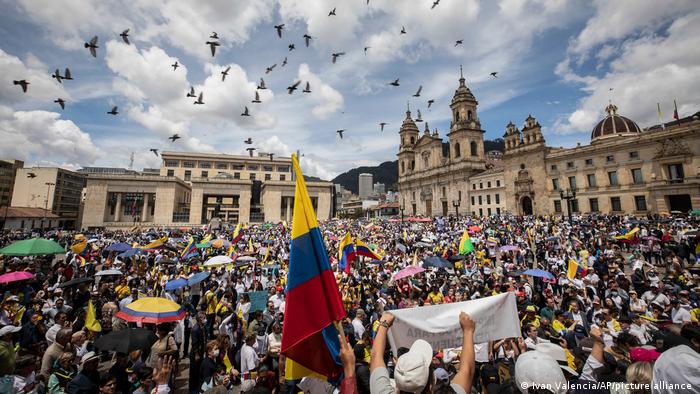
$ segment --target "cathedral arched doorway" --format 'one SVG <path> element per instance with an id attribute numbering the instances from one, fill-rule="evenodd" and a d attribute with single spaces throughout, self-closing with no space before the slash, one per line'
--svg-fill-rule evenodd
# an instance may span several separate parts
<path id="1" fill-rule="evenodd" d="M 531 215 L 533 214 L 532 201 L 530 197 L 526 196 L 522 198 L 521 203 L 521 211 L 523 215 Z"/>

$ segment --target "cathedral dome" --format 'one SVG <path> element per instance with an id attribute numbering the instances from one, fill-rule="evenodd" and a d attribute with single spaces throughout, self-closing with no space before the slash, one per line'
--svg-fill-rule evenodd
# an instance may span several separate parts
<path id="1" fill-rule="evenodd" d="M 419 130 L 416 124 L 412 118 L 411 119 L 411 114 L 410 110 L 407 110 L 406 114 L 406 118 L 404 120 L 400 129 L 400 131 L 414 131 L 418 134 Z"/>
<path id="2" fill-rule="evenodd" d="M 470 90 L 466 85 L 465 79 L 463 75 L 461 65 L 460 67 L 460 73 L 459 86 L 456 90 L 452 99 L 451 104 L 452 106 L 460 102 L 470 102 L 477 103 L 475 97 Z"/>
<path id="3" fill-rule="evenodd" d="M 640 127 L 633 121 L 623 116 L 617 115 L 617 107 L 613 104 L 609 104 L 605 109 L 608 115 L 593 128 L 591 135 L 591 141 L 593 142 L 608 137 L 619 135 L 623 136 L 628 135 L 633 135 L 637 133 L 641 133 Z"/>

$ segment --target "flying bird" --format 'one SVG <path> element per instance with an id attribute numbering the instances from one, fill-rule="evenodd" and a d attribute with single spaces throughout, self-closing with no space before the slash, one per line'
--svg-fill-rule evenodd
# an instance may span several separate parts
<path id="1" fill-rule="evenodd" d="M 245 106 L 244 111 L 240 116 L 250 116 L 249 111 L 247 106 Z"/>
<path id="2" fill-rule="evenodd" d="M 432 104 L 433 104 L 435 100 L 433 99 L 431 99 L 427 101 L 428 107 L 429 110 Z"/>
<path id="3" fill-rule="evenodd" d="M 265 82 L 263 78 L 260 78 L 260 84 L 256 88 L 262 90 L 267 89 Z"/>
<path id="4" fill-rule="evenodd" d="M 304 90 L 301 92 L 306 93 L 311 93 L 310 86 L 310 84 L 307 80 Z"/>
<path id="5" fill-rule="evenodd" d="M 248 139 L 244 140 L 244 143 L 247 144 L 252 144 L 253 140 L 252 142 L 252 138 L 249 137 Z"/>
<path id="6" fill-rule="evenodd" d="M 179 67 L 179 63 L 177 61 L 170 66 L 172 66 L 174 71 Z"/>
<path id="7" fill-rule="evenodd" d="M 285 24 L 281 24 L 279 25 L 275 25 L 274 28 L 276 29 L 278 37 L 281 38 L 282 36 L 282 31 L 284 28 Z"/>
<path id="8" fill-rule="evenodd" d="M 189 92 L 187 93 L 186 97 L 196 97 L 196 95 L 195 90 L 193 86 L 191 86 L 191 88 Z"/>
<path id="9" fill-rule="evenodd" d="M 157 157 L 159 156 L 158 151 L 158 149 L 152 148 L 151 147 L 150 152 L 153 152 L 156 156 Z"/>
<path id="10" fill-rule="evenodd" d="M 221 72 L 222 76 L 222 82 L 224 81 L 226 76 L 227 76 L 229 71 L 230 71 L 231 67 L 232 66 L 228 66 L 226 69 Z"/>
<path id="11" fill-rule="evenodd" d="M 420 110 L 417 110 L 417 119 L 416 117 L 415 122 L 423 122 L 422 116 Z"/>
<path id="12" fill-rule="evenodd" d="M 206 44 L 209 45 L 211 50 L 212 56 L 213 57 L 215 56 L 216 48 L 217 46 L 221 46 L 220 45 L 218 42 L 214 41 L 207 41 Z"/>
<path id="13" fill-rule="evenodd" d="M 261 102 L 258 91 L 256 89 L 255 93 L 255 97 L 253 101 L 252 99 L 252 103 L 261 103 Z"/>
<path id="14" fill-rule="evenodd" d="M 309 48 L 310 40 L 314 38 L 307 34 L 304 34 L 303 37 L 305 41 L 305 46 Z"/>
<path id="15" fill-rule="evenodd" d="M 253 147 L 250 147 L 245 149 L 249 152 L 250 157 L 253 157 L 253 152 L 257 149 Z"/>
<path id="16" fill-rule="evenodd" d="M 380 127 L 380 131 L 383 131 L 384 130 L 384 126 L 388 124 L 384 122 L 380 123 L 379 122 Z"/>
<path id="17" fill-rule="evenodd" d="M 66 68 L 64 72 L 63 80 L 73 80 L 71 73 L 69 68 Z"/>
<path id="18" fill-rule="evenodd" d="M 298 85 L 302 82 L 301 81 L 300 79 L 299 81 L 297 81 L 292 85 L 287 87 L 288 91 L 289 92 L 287 93 L 291 95 L 295 90 L 297 90 Z"/>
<path id="19" fill-rule="evenodd" d="M 27 175 L 28 178 L 35 178 L 38 176 L 35 173 L 31 172 L 30 171 Z"/>
<path id="20" fill-rule="evenodd" d="M 388 83 L 391 85 L 396 87 L 400 86 L 398 77 L 395 81 Z"/>
<path id="21" fill-rule="evenodd" d="M 271 65 L 273 66 L 266 67 L 266 69 L 265 73 L 268 74 L 273 71 L 273 69 L 278 65 L 276 64 Z"/>
<path id="22" fill-rule="evenodd" d="M 289 44 L 288 47 L 289 51 L 291 51 L 295 49 L 295 45 L 293 44 Z"/>
<path id="23" fill-rule="evenodd" d="M 111 109 L 112 110 L 106 113 L 113 115 L 117 115 L 118 113 L 118 108 L 119 107 L 115 106 Z"/>
<path id="24" fill-rule="evenodd" d="M 459 45 L 463 44 L 463 40 L 461 38 L 460 40 L 456 40 L 455 45 L 455 47 Z"/>
<path id="25" fill-rule="evenodd" d="M 180 134 L 174 134 L 167 139 L 171 140 L 171 142 L 175 142 L 176 140 L 182 138 L 178 135 Z"/>
<path id="26" fill-rule="evenodd" d="M 336 134 L 337 132 L 341 140 L 343 138 L 343 134 L 345 130 L 343 129 L 338 129 L 336 132 Z"/>
<path id="27" fill-rule="evenodd" d="M 51 75 L 51 77 L 56 79 L 58 81 L 56 82 L 62 83 L 62 81 L 63 77 L 60 74 L 59 69 L 56 69 L 54 74 Z"/>
<path id="28" fill-rule="evenodd" d="M 196 105 L 200 105 L 204 104 L 203 99 L 203 92 L 200 92 L 200 93 L 197 100 L 193 102 Z"/>
<path id="29" fill-rule="evenodd" d="M 217 40 L 219 39 L 218 34 L 216 32 L 212 32 L 212 36 L 211 34 L 209 38 Z"/>
<path id="30" fill-rule="evenodd" d="M 334 6 L 333 10 L 330 11 L 328 15 L 329 16 L 336 16 L 336 9 Z"/>
<path id="31" fill-rule="evenodd" d="M 65 100 L 61 98 L 57 98 L 59 99 L 54 100 L 54 102 L 59 104 L 61 107 L 61 109 L 65 109 Z"/>
<path id="32" fill-rule="evenodd" d="M 417 91 L 413 96 L 414 97 L 420 97 L 420 94 L 422 90 L 422 85 L 420 85 Z"/>
<path id="33" fill-rule="evenodd" d="M 431 8 L 432 9 L 433 9 L 438 5 L 439 5 L 440 0 L 435 0 L 432 5 Z"/>
<path id="34" fill-rule="evenodd" d="M 364 47 L 364 52 L 365 56 L 367 54 L 367 50 L 371 48 L 370 46 L 366 46 L 368 47 Z"/>
<path id="35" fill-rule="evenodd" d="M 490 75 L 495 78 L 497 78 L 497 76 L 498 72 L 491 72 Z"/>
<path id="36" fill-rule="evenodd" d="M 345 55 L 345 52 L 339 52 L 337 53 L 333 53 L 332 56 L 332 63 L 335 64 L 337 60 L 338 57 Z"/>
<path id="37" fill-rule="evenodd" d="M 93 57 L 96 57 L 96 49 L 98 48 L 97 44 L 98 38 L 97 36 L 94 36 L 90 41 L 89 43 L 84 43 L 84 47 L 89 49 L 90 52 Z"/>
<path id="38" fill-rule="evenodd" d="M 281 67 L 283 67 L 287 65 L 287 58 L 286 56 L 283 60 L 282 65 L 281 63 Z"/>
<path id="39" fill-rule="evenodd" d="M 123 41 L 128 45 L 130 44 L 128 37 L 130 35 L 128 34 L 130 29 L 125 29 L 120 35 Z"/>
<path id="40" fill-rule="evenodd" d="M 400 34 L 406 34 L 406 31 L 404 26 L 402 26 L 402 28 L 400 32 Z"/>

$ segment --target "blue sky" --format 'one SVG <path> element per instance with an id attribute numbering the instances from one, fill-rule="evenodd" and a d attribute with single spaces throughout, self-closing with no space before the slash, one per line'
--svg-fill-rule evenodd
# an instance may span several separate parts
<path id="1" fill-rule="evenodd" d="M 127 166 L 131 152 L 135 154 L 135 168 L 159 167 L 159 160 L 149 148 L 245 154 L 244 138 L 251 137 L 259 150 L 285 156 L 298 149 L 305 153 L 302 164 L 306 173 L 328 179 L 351 168 L 395 159 L 399 141 L 398 133 L 408 100 L 443 137 L 450 123 L 449 102 L 458 83 L 460 63 L 464 68 L 467 84 L 480 102 L 478 115 L 489 139 L 500 138 L 509 120 L 520 126 L 529 113 L 542 123 L 548 146 L 567 146 L 588 142 L 591 128 L 603 115 L 603 107 L 612 99 L 622 113 L 645 127 L 658 122 L 655 103 L 660 102 L 669 120 L 674 97 L 683 116 L 700 110 L 700 13 L 693 1 L 632 1 L 504 0 L 500 1 L 444 0 L 433 10 L 431 0 L 325 0 L 219 0 L 204 2 L 144 0 L 125 2 L 90 0 L 57 1 L 0 0 L 4 10 L 0 24 L 0 156 L 25 160 L 28 165 L 91 166 Z M 75 80 L 59 84 L 49 76 L 53 69 L 70 67 Z M 310 81 L 312 93 L 287 94 L 286 87 L 297 80 Z M 213 30 L 218 32 L 221 46 L 213 59 L 205 43 Z M 204 93 L 204 105 L 196 106 L 184 95 L 191 85 Z M 99 38 L 98 58 L 93 58 L 82 44 L 96 34 Z M 271 89 L 261 92 L 262 105 L 251 103 L 260 76 Z M 12 80 L 28 79 L 30 89 L 25 95 Z M 124 44 L 117 34 L 129 27 L 131 45 Z M 282 40 L 277 37 L 273 25 L 285 23 Z M 60 96 L 68 101 L 65 111 L 52 101 Z M 220 70 L 232 66 L 226 81 L 221 82 Z M 184 138 L 172 144 L 166 138 L 175 132 Z M 105 114 L 114 104 L 120 108 L 117 117 Z M 305 32 L 314 37 L 308 49 L 303 42 Z M 332 65 L 331 52 L 346 52 Z M 420 98 L 411 97 L 421 84 L 424 88 Z M 346 129 L 344 140 L 337 137 L 336 129 Z M 183 66 L 174 71 L 169 65 L 177 60 Z M 239 116 L 247 105 L 252 117 Z M 265 68 L 277 63 L 273 72 L 265 75 Z M 400 77 L 400 88 L 387 84 Z M 378 122 L 389 123 L 381 133 Z M 297 48 L 290 52 L 286 47 L 292 42 Z M 428 111 L 427 99 L 436 100 Z M 327 16 L 335 7 L 337 16 Z M 289 64 L 280 67 L 285 56 Z M 498 78 L 488 76 L 497 70 Z"/>

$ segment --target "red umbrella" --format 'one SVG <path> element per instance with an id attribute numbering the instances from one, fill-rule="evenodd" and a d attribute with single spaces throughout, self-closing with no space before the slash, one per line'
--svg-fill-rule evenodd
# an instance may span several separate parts
<path id="1" fill-rule="evenodd" d="M 14 271 L 16 272 L 11 272 L 1 275 L 0 276 L 0 284 L 9 283 L 24 280 L 31 279 L 35 277 L 32 273 L 24 271 Z"/>
<path id="2" fill-rule="evenodd" d="M 480 232 L 481 230 L 482 229 L 478 226 L 472 226 L 468 228 L 469 231 L 476 232 Z"/>

